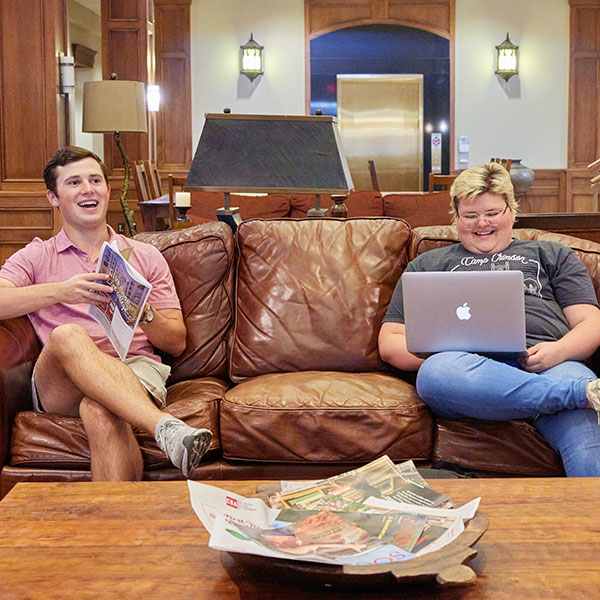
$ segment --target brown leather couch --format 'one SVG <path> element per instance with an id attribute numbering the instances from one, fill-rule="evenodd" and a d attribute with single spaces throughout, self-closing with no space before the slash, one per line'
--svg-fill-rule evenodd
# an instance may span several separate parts
<path id="1" fill-rule="evenodd" d="M 225 223 L 213 222 L 180 231 L 140 234 L 140 238 L 157 245 L 171 266 L 187 325 L 187 348 L 181 357 L 167 359 L 172 366 L 168 397 L 169 411 L 194 425 L 212 428 L 215 435 L 210 451 L 192 477 L 199 479 L 256 478 L 313 478 L 337 473 L 387 453 L 394 461 L 412 459 L 424 466 L 443 459 L 468 469 L 491 475 L 553 476 L 564 474 L 559 458 L 528 423 L 517 421 L 507 423 L 435 420 L 411 385 L 415 375 L 396 371 L 379 359 L 376 337 L 393 289 L 411 256 L 457 239 L 453 226 L 435 226 L 414 230 L 397 218 L 250 220 L 242 224 L 234 238 Z M 80 419 L 32 412 L 29 382 L 31 369 L 40 348 L 28 320 L 24 317 L 0 323 L 0 482 L 3 495 L 18 481 L 89 480 L 89 450 Z M 573 247 L 588 267 L 598 290 L 600 282 L 600 245 L 570 237 L 525 229 L 514 232 L 520 238 L 554 239 Z M 145 461 L 145 478 L 155 480 L 181 478 L 147 434 L 138 434 Z"/>

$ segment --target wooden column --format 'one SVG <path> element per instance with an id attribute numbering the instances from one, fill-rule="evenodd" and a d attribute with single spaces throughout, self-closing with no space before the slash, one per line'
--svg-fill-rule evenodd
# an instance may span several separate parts
<path id="1" fill-rule="evenodd" d="M 103 79 L 110 79 L 112 73 L 117 73 L 118 79 L 140 81 L 145 84 L 149 81 L 148 38 L 148 23 L 153 14 L 148 9 L 148 0 L 102 0 L 101 5 L 102 31 L 102 51 Z M 122 133 L 121 140 L 130 162 L 149 157 L 148 134 L 132 133 Z M 110 173 L 123 173 L 122 159 L 112 135 L 105 135 L 104 161 Z"/>
<path id="2" fill-rule="evenodd" d="M 191 95 L 190 12 L 191 0 L 154 0 L 155 16 L 156 83 L 161 87 L 161 103 L 160 110 L 157 114 L 157 164 L 162 173 L 186 174 L 190 167 L 192 158 Z"/>
<path id="3" fill-rule="evenodd" d="M 58 93 L 58 52 L 65 51 L 65 8 L 63 0 L 1 0 L 0 5 L 0 265 L 12 253 L 25 245 L 34 237 L 49 238 L 59 226 L 55 213 L 46 200 L 42 174 L 44 166 L 57 149 L 65 131 L 59 132 L 58 110 L 63 100 Z"/>
<path id="4" fill-rule="evenodd" d="M 600 95 L 598 91 L 600 83 L 600 0 L 569 0 L 570 10 L 569 120 L 568 141 L 567 197 L 566 208 L 572 211 L 584 211 L 591 210 L 593 198 L 587 165 L 600 158 Z"/>

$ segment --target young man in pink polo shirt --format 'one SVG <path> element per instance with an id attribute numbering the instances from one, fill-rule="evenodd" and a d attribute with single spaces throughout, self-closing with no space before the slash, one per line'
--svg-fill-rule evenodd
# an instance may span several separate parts
<path id="1" fill-rule="evenodd" d="M 188 478 L 210 445 L 212 433 L 205 429 L 194 429 L 162 410 L 166 405 L 166 380 L 171 369 L 162 363 L 154 348 L 176 356 L 184 351 L 186 331 L 170 271 L 160 252 L 153 246 L 116 234 L 106 221 L 110 191 L 105 166 L 96 155 L 82 148 L 68 147 L 58 151 L 44 170 L 48 202 L 60 210 L 64 226 L 56 236 L 44 241 L 38 238 L 10 257 L 0 270 L 0 320 L 27 314 L 43 346 L 32 376 L 33 409 L 81 417 L 89 440 L 92 480 L 138 480 L 142 478 L 143 460 L 131 426 L 153 434 L 158 444 L 172 462 Z M 133 338 L 127 358 L 122 362 L 100 325 L 88 315 L 89 304 L 109 300 L 101 292 L 112 292 L 112 287 L 97 281 L 109 279 L 107 275 L 94 272 L 103 241 L 117 243 L 120 250 L 131 247 L 129 261 L 152 285 L 148 304 Z"/>

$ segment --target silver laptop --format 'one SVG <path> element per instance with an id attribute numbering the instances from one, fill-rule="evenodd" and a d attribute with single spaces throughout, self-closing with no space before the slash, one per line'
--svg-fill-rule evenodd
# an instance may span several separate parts
<path id="1" fill-rule="evenodd" d="M 524 354 L 526 349 L 523 275 L 521 271 L 493 271 L 455 272 L 407 272 L 402 275 L 403 296 L 405 320 L 407 349 L 420 357 L 442 351 L 459 350 L 479 353 L 495 357 L 510 358 Z"/>

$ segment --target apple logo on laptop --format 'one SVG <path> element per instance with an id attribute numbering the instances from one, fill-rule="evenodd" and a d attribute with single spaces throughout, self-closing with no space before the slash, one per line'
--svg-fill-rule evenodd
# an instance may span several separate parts
<path id="1" fill-rule="evenodd" d="M 470 307 L 468 305 L 466 301 L 462 306 L 459 306 L 456 310 L 456 314 L 459 320 L 469 320 L 471 317 L 470 311 Z"/>

